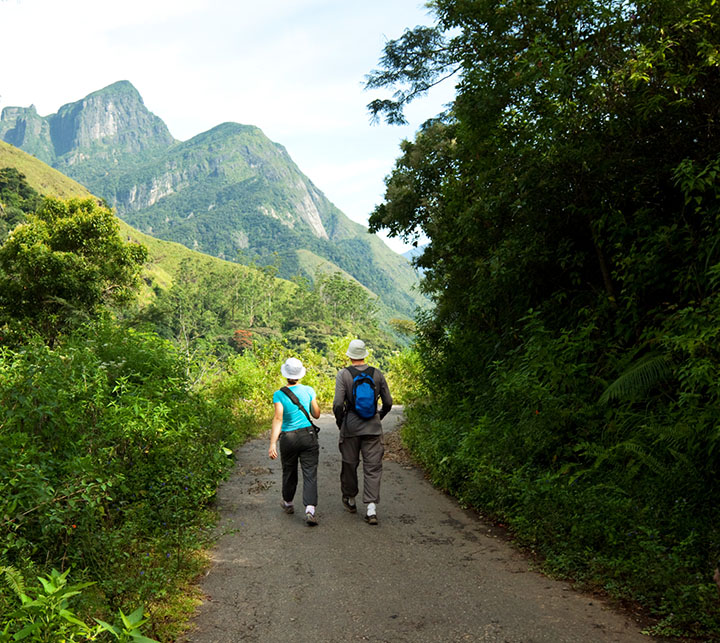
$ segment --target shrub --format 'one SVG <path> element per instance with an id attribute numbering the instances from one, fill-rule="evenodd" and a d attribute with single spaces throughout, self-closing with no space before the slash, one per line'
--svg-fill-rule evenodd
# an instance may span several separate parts
<path id="1" fill-rule="evenodd" d="M 95 583 L 111 608 L 116 609 L 130 601 L 144 601 L 166 591 L 168 581 L 191 563 L 193 547 L 199 542 L 195 525 L 207 524 L 206 508 L 228 468 L 227 446 L 237 443 L 244 430 L 227 409 L 189 388 L 185 364 L 169 341 L 104 321 L 71 334 L 53 349 L 36 340 L 17 350 L 2 349 L 0 367 L 0 506 L 5 528 L 0 533 L 0 560 L 26 569 L 73 565 Z"/>

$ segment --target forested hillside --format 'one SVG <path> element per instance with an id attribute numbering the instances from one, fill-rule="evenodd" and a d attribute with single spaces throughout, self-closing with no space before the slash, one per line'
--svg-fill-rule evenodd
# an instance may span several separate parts
<path id="1" fill-rule="evenodd" d="M 0 518 L 0 640 L 62 641 L 111 640 L 174 640 L 193 608 L 186 585 L 202 568 L 213 517 L 209 507 L 218 485 L 230 469 L 234 447 L 270 424 L 272 392 L 282 384 L 280 365 L 289 355 L 300 357 L 309 370 L 305 382 L 314 387 L 323 406 L 331 402 L 335 374 L 351 337 L 362 335 L 373 349 L 373 360 L 388 368 L 404 360 L 395 339 L 379 327 L 376 298 L 356 281 L 331 270 L 314 281 L 277 279 L 275 266 L 250 267 L 224 261 L 137 233 L 77 184 L 32 157 L 4 145 L 0 147 Z M 396 321 L 398 332 L 409 332 L 406 322 Z"/>
<path id="2" fill-rule="evenodd" d="M 456 98 L 447 113 L 427 122 L 413 141 L 406 141 L 387 186 L 385 202 L 372 214 L 371 226 L 411 240 L 420 232 L 431 241 L 417 262 L 425 270 L 424 289 L 436 306 L 422 318 L 417 347 L 423 382 L 404 437 L 438 484 L 511 527 L 518 540 L 540 556 L 546 569 L 622 598 L 637 600 L 660 619 L 653 633 L 696 635 L 707 641 L 720 633 L 720 604 L 713 576 L 720 554 L 720 432 L 720 356 L 717 349 L 720 332 L 720 181 L 720 15 L 714 0 L 473 2 L 434 1 L 435 27 L 413 29 L 386 45 L 379 68 L 369 75 L 368 88 L 392 88 L 394 97 L 371 102 L 374 116 L 401 123 L 405 104 L 447 76 L 457 84 Z"/>
<path id="3" fill-rule="evenodd" d="M 298 168 L 283 146 L 269 140 L 258 127 L 225 122 L 182 143 L 174 139 L 161 119 L 149 111 L 132 83 L 120 81 L 60 108 L 56 114 L 40 117 L 34 107 L 5 107 L 0 118 L 0 139 L 19 147 L 85 185 L 94 194 L 106 200 L 123 220 L 142 232 L 228 261 L 277 266 L 279 276 L 288 279 L 299 274 L 313 282 L 319 261 L 308 256 L 312 254 L 348 274 L 378 296 L 389 313 L 412 316 L 417 306 L 427 303 L 415 288 L 418 280 L 408 261 L 390 250 L 378 237 L 350 220 Z"/>
<path id="4" fill-rule="evenodd" d="M 293 282 L 277 278 L 278 264 L 246 266 L 190 250 L 180 244 L 164 241 L 139 232 L 118 218 L 116 222 L 124 240 L 141 244 L 147 248 L 148 256 L 143 266 L 136 314 L 141 318 L 157 316 L 156 308 L 172 293 L 174 297 L 184 288 L 202 292 L 206 303 L 194 313 L 205 315 L 205 322 L 191 333 L 232 343 L 233 334 L 239 329 L 252 335 L 279 337 L 300 325 L 314 326 L 314 346 L 325 345 L 325 338 L 350 332 L 349 318 L 355 324 L 358 332 L 375 338 L 378 348 L 393 346 L 404 335 L 392 329 L 399 327 L 388 307 L 350 275 L 309 252 L 298 252 L 303 261 L 311 266 L 316 278 L 313 283 L 297 275 Z M 6 194 L 5 216 L 0 218 L 0 241 L 4 240 L 9 229 L 22 219 L 16 207 L 18 185 L 24 185 L 33 195 L 24 210 L 30 213 L 42 200 L 34 185 L 45 194 L 84 198 L 92 196 L 83 186 L 14 147 L 0 141 L 0 172 L 0 176 L 13 175 L 13 179 L 5 189 L 0 178 L 0 196 Z M 299 348 L 311 345 L 304 334 L 291 333 L 286 338 Z M 325 318 L 325 305 L 319 307 L 316 299 L 320 294 L 325 303 L 336 297 L 332 307 L 336 313 L 333 318 Z M 27 176 L 28 181 L 18 181 L 18 171 Z M 243 306 L 231 305 L 231 301 L 244 302 Z M 267 290 L 273 291 L 268 299 Z"/>

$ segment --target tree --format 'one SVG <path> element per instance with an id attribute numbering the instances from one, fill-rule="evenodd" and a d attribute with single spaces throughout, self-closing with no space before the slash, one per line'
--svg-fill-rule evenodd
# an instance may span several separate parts
<path id="1" fill-rule="evenodd" d="M 125 302 L 133 296 L 147 252 L 143 245 L 122 242 L 116 219 L 110 210 L 101 207 L 92 199 L 63 201 L 47 198 L 34 214 L 29 215 L 26 223 L 16 228 L 0 249 L 0 313 L 6 322 L 18 321 L 40 333 L 52 342 L 59 332 L 74 321 L 96 315 L 104 307 Z"/>
<path id="2" fill-rule="evenodd" d="M 513 521 L 518 533 L 557 558 L 587 560 L 566 570 L 575 577 L 602 572 L 598 580 L 634 588 L 658 612 L 705 631 L 717 631 L 720 614 L 707 601 L 707 561 L 716 559 L 720 514 L 708 499 L 718 495 L 720 389 L 720 355 L 718 351 L 720 295 L 720 14 L 716 0 L 474 0 L 435 0 L 436 27 L 416 29 L 387 44 L 380 69 L 369 75 L 368 86 L 396 88 L 393 99 L 372 101 L 371 114 L 397 123 L 407 102 L 444 76 L 455 73 L 457 94 L 448 112 L 425 124 L 412 142 L 406 142 L 387 184 L 386 201 L 371 214 L 370 227 L 412 240 L 420 232 L 431 241 L 421 259 L 425 287 L 436 307 L 418 321 L 420 353 L 433 392 L 408 435 L 441 484 Z M 622 571 L 645 568 L 642 547 L 620 542 L 634 528 L 662 540 L 667 574 L 661 579 Z M 584 476 L 570 493 L 567 473 L 580 470 Z M 590 505 L 608 520 L 599 525 L 586 510 Z M 439 419 L 436 409 L 457 408 Z"/>
<path id="3" fill-rule="evenodd" d="M 321 302 L 330 313 L 330 319 L 336 322 L 346 321 L 351 328 L 359 324 L 375 325 L 373 321 L 378 309 L 377 304 L 370 292 L 357 281 L 344 277 L 340 272 L 334 272 L 320 277 L 315 285 L 315 289 Z"/>
<path id="4" fill-rule="evenodd" d="M 697 173 L 709 173 L 720 148 L 720 130 L 716 113 L 720 98 L 717 40 L 717 13 L 711 0 L 635 2 L 587 0 L 489 3 L 440 0 L 431 3 L 439 20 L 430 35 L 423 26 L 386 45 L 381 69 L 369 75 L 368 87 L 400 86 L 394 101 L 372 101 L 370 111 L 394 123 L 406 102 L 448 72 L 458 72 L 457 97 L 449 113 L 426 124 L 413 143 L 407 142 L 388 183 L 386 201 L 372 214 L 369 226 L 411 239 L 420 230 L 432 241 L 421 262 L 427 270 L 425 287 L 438 303 L 436 322 L 443 327 L 483 328 L 505 334 L 529 308 L 545 305 L 559 292 L 578 298 L 578 303 L 625 311 L 634 325 L 667 297 L 667 280 L 688 282 L 689 260 L 700 249 L 709 264 L 720 257 L 720 248 L 707 233 L 707 220 L 688 212 L 675 174 L 690 163 Z"/>
<path id="5" fill-rule="evenodd" d="M 40 196 L 27 182 L 24 175 L 14 168 L 0 168 L 0 243 L 4 241 L 11 230 L 18 224 L 25 220 L 25 215 L 36 210 L 39 206 L 42 200 Z"/>
<path id="6" fill-rule="evenodd" d="M 389 321 L 390 326 L 398 333 L 406 337 L 410 338 L 414 336 L 416 332 L 416 325 L 413 321 L 405 319 L 399 318 L 391 318 Z"/>

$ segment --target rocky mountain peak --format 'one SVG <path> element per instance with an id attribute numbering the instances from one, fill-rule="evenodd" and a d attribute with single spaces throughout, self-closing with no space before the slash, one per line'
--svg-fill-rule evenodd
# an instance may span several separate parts
<path id="1" fill-rule="evenodd" d="M 0 138 L 31 153 L 106 199 L 124 220 L 146 233 L 183 244 L 209 254 L 233 260 L 241 254 L 248 260 L 267 261 L 270 256 L 280 262 L 280 276 L 290 277 L 296 274 L 312 276 L 320 263 L 327 262 L 348 273 L 378 295 L 392 299 L 395 309 L 409 311 L 420 301 L 410 290 L 417 279 L 409 263 L 389 250 L 363 227 L 348 220 L 297 166 L 283 146 L 268 139 L 258 127 L 225 122 L 184 142 L 175 141 L 164 122 L 148 110 L 136 88 L 129 81 L 119 81 L 63 106 L 51 116 L 40 117 L 34 108 L 5 108 L 0 119 Z"/>
<path id="2" fill-rule="evenodd" d="M 119 81 L 90 94 L 81 100 L 63 105 L 57 113 L 44 117 L 38 115 L 35 107 L 5 107 L 0 118 L 0 138 L 35 155 L 42 160 L 57 167 L 77 165 L 91 156 L 115 163 L 118 158 L 156 148 L 166 148 L 175 142 L 164 122 L 147 109 L 139 92 L 129 81 Z"/>
<path id="3" fill-rule="evenodd" d="M 143 99 L 138 91 L 130 81 L 126 80 L 120 80 L 109 85 L 88 95 L 86 98 L 106 94 L 113 96 L 127 95 L 131 96 L 141 103 L 144 103 Z"/>
<path id="4" fill-rule="evenodd" d="M 0 139 L 22 149 L 49 164 L 54 160 L 54 151 L 50 136 L 50 128 L 47 119 L 39 116 L 34 105 L 28 107 L 5 107 L 0 115 Z"/>
<path id="5" fill-rule="evenodd" d="M 67 104 L 61 107 L 56 114 L 49 117 L 53 142 L 58 156 L 74 152 L 82 154 L 86 149 L 97 145 L 112 146 L 116 153 L 136 153 L 152 147 L 166 147 L 175 142 L 163 121 L 147 109 L 139 93 L 129 81 L 120 81 L 90 94 L 80 101 Z"/>

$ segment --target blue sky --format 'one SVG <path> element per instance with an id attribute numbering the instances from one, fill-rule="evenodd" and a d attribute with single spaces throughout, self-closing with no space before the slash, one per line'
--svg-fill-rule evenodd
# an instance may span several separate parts
<path id="1" fill-rule="evenodd" d="M 118 3 L 101 0 L 0 0 L 0 58 L 5 61 L 0 79 L 0 107 L 35 104 L 41 115 L 53 113 L 62 105 L 119 80 L 129 80 L 139 90 L 148 108 L 163 119 L 174 136 L 183 141 L 220 123 L 230 121 L 259 126 L 269 138 L 285 146 L 302 171 L 349 217 L 364 224 L 373 207 L 382 200 L 385 176 L 391 171 L 402 139 L 411 137 L 423 121 L 437 114 L 453 96 L 452 82 L 440 87 L 408 109 L 409 126 L 371 125 L 365 105 L 377 95 L 363 90 L 364 76 L 376 66 L 386 40 L 399 37 L 405 28 L 433 22 L 423 3 L 415 0 L 234 0 L 124 0 Z M 389 244 L 399 252 L 406 248 L 392 240 Z"/>

